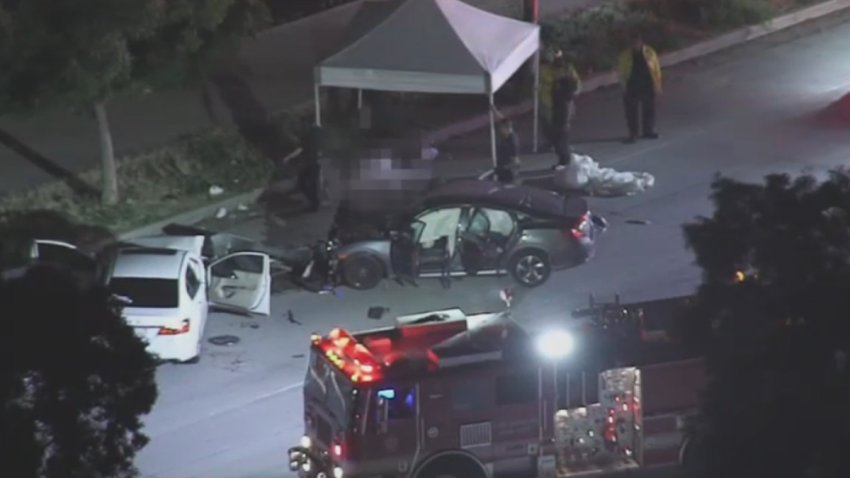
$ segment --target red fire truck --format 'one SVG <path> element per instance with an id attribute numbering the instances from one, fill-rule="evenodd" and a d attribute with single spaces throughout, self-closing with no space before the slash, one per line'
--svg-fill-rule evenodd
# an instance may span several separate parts
<path id="1" fill-rule="evenodd" d="M 564 477 L 679 464 L 685 441 L 684 422 L 697 408 L 697 396 L 704 379 L 703 361 L 685 354 L 655 353 L 666 344 L 642 340 L 624 347 L 589 329 L 571 329 L 570 340 L 560 339 L 562 348 L 573 350 L 560 361 L 543 360 L 535 346 L 539 342 L 510 318 L 510 312 L 467 315 L 457 308 L 397 318 L 395 326 L 353 334 L 339 328 L 312 338 L 310 361 L 304 387 L 305 434 L 298 446 L 289 449 L 290 469 L 307 478 L 418 477 L 484 478 L 510 476 L 535 477 Z"/>

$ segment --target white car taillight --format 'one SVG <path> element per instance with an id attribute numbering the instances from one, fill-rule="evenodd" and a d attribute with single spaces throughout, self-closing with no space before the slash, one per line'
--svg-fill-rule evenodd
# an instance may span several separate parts
<path id="1" fill-rule="evenodd" d="M 163 335 L 167 336 L 184 334 L 190 331 L 190 319 L 185 319 L 181 322 L 181 326 L 178 328 L 160 327 L 157 335 Z"/>

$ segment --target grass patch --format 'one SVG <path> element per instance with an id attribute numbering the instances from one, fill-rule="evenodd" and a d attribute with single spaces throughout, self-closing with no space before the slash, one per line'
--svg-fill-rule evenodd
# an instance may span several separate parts
<path id="1" fill-rule="evenodd" d="M 271 174 L 272 163 L 257 152 L 234 130 L 213 129 L 186 138 L 174 144 L 131 157 L 118 160 L 119 192 L 122 198 L 118 205 L 108 207 L 101 204 L 98 198 L 85 198 L 78 195 L 62 182 L 49 183 L 26 192 L 0 197 L 0 214 L 6 214 L 37 210 L 59 212 L 74 222 L 104 227 L 119 233 L 210 203 L 209 188 L 214 185 L 222 187 L 225 193 L 215 197 L 215 201 L 253 190 L 266 184 Z M 100 169 L 95 169 L 79 175 L 82 180 L 96 187 L 100 186 Z"/>

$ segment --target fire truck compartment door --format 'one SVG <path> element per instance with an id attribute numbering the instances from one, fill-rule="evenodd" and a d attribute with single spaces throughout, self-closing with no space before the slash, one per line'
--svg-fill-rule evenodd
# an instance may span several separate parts
<path id="1" fill-rule="evenodd" d="M 420 440 L 423 446 L 427 449 L 456 448 L 460 446 L 457 426 L 453 422 L 451 387 L 449 383 L 438 382 L 433 380 L 420 384 L 421 414 Z"/>

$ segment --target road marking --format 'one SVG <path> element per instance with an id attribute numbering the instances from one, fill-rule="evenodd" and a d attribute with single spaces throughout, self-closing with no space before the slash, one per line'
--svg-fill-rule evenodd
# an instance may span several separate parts
<path id="1" fill-rule="evenodd" d="M 149 437 L 152 438 L 169 433 L 181 428 L 185 428 L 216 417 L 238 410 L 246 408 L 254 404 L 268 399 L 273 397 L 302 387 L 305 382 L 302 381 L 297 383 L 293 383 L 259 395 L 247 401 L 237 405 L 233 405 L 207 414 L 197 419 L 179 424 L 153 433 L 149 433 Z"/>
<path id="2" fill-rule="evenodd" d="M 238 409 L 246 408 L 251 405 L 268 399 L 280 394 L 285 393 L 294 389 L 300 389 L 303 385 L 303 380 L 302 382 L 294 383 L 266 393 L 259 395 L 248 401 L 241 404 L 232 406 L 207 414 L 205 418 L 207 419 L 222 415 Z"/>
<path id="3" fill-rule="evenodd" d="M 267 399 L 280 394 L 285 393 L 294 389 L 299 389 L 303 386 L 304 382 L 300 382 L 291 384 L 260 395 L 241 405 L 231 407 L 211 413 L 207 416 L 208 418 L 226 413 L 232 410 L 242 408 Z"/>

